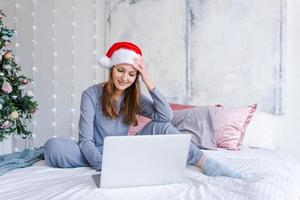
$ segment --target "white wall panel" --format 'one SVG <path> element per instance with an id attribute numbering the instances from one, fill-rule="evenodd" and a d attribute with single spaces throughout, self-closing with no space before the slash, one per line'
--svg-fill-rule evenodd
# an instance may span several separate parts
<path id="1" fill-rule="evenodd" d="M 57 86 L 56 90 L 57 102 L 56 106 L 57 112 L 56 118 L 57 130 L 58 128 L 57 134 L 62 137 L 71 137 L 71 120 L 72 112 L 71 114 L 72 102 L 72 96 L 71 98 L 73 84 L 71 81 L 73 72 L 72 65 L 73 61 L 72 50 L 72 19 L 72 0 L 67 0 L 63 1 L 55 0 L 55 9 L 56 13 L 55 20 L 55 47 L 57 54 L 56 65 L 58 69 L 56 76 Z"/>
<path id="2" fill-rule="evenodd" d="M 108 37 L 107 46 L 109 46 L 114 42 L 124 40 L 132 41 L 140 46 L 144 54 L 146 64 L 156 86 L 165 94 L 169 101 L 182 102 L 186 102 L 186 77 L 185 73 L 186 69 L 186 40 L 185 1 L 173 0 L 122 1 L 114 0 L 108 2 L 108 27 L 107 25 Z"/>
<path id="3" fill-rule="evenodd" d="M 21 1 L 17 0 L 19 1 L 15 1 L 17 5 L 15 5 L 16 19 L 15 24 L 15 28 L 17 32 L 15 34 L 15 39 L 14 41 L 16 45 L 14 49 L 14 53 L 16 57 L 16 61 L 22 68 L 22 74 L 30 78 L 31 78 L 33 60 L 32 59 L 32 49 L 33 51 L 32 36 L 33 32 L 32 25 L 33 27 L 32 20 L 32 13 L 27 11 L 32 9 L 32 1 L 28 0 Z M 13 146 L 19 146 L 24 147 L 24 140 L 20 137 L 13 137 Z M 30 84 L 25 87 L 25 91 L 31 90 Z M 27 124 L 28 128 L 32 130 L 31 124 Z"/>
<path id="4" fill-rule="evenodd" d="M 93 0 L 84 1 L 80 0 L 68 0 L 64 1 L 54 0 L 45 0 L 41 1 L 37 0 L 16 0 L 19 5 L 17 10 L 15 6 L 15 1 L 1 0 L 1 7 L 8 16 L 5 20 L 7 26 L 11 28 L 17 27 L 18 35 L 16 39 L 19 45 L 16 52 L 13 45 L 12 47 L 14 51 L 19 59 L 17 63 L 23 67 L 23 73 L 35 81 L 35 87 L 27 87 L 34 91 L 35 97 L 39 105 L 39 109 L 33 116 L 37 126 L 28 125 L 34 130 L 35 138 L 30 142 L 31 146 L 38 146 L 43 145 L 46 140 L 54 135 L 61 137 L 71 137 L 78 138 L 78 127 L 80 99 L 82 91 L 92 84 L 104 81 L 104 70 L 99 68 L 96 64 L 97 58 L 105 53 L 104 45 L 105 41 L 105 1 Z M 18 137 L 13 139 L 13 147 L 24 148 L 26 143 Z M 17 24 L 14 20 L 14 16 L 18 18 Z M 75 109 L 75 113 L 70 112 L 73 107 Z M 32 38 L 37 43 L 33 46 Z M 32 71 L 34 65 L 38 70 Z M 56 128 L 51 124 L 56 122 Z M 74 102 L 71 94 L 74 93 Z M 54 107 L 57 113 L 52 112 Z M 71 123 L 74 123 L 74 128 L 71 127 Z M 57 56 L 52 56 L 55 51 Z M 33 31 L 33 25 L 37 28 Z M 57 96 L 53 100 L 53 94 Z M 53 66 L 58 70 L 54 71 Z M 34 17 L 31 12 L 35 12 Z M 76 22 L 76 26 L 71 25 Z M 34 52 L 35 57 L 31 56 Z M 71 67 L 74 63 L 74 69 Z"/>
<path id="5" fill-rule="evenodd" d="M 35 80 L 36 84 L 35 91 L 35 95 L 38 101 L 39 105 L 39 109 L 34 116 L 37 121 L 35 129 L 37 136 L 37 145 L 42 145 L 45 140 L 55 134 L 53 128 L 52 123 L 54 119 L 52 110 L 53 106 L 53 101 L 52 97 L 53 93 L 53 66 L 54 62 L 53 49 L 54 48 L 52 39 L 53 35 L 53 30 L 52 26 L 53 20 L 53 16 L 52 12 L 53 6 L 53 1 L 49 0 L 43 1 L 37 1 L 36 8 L 36 16 L 35 20 L 36 24 L 35 36 L 36 46 L 35 44 L 36 52 L 35 51 L 36 58 L 36 62 L 35 60 L 37 70 L 35 72 Z"/>
<path id="6" fill-rule="evenodd" d="M 93 8 L 93 1 L 90 0 L 86 1 L 76 1 L 75 6 L 76 9 L 74 19 L 76 23 L 75 30 L 75 41 L 74 45 L 75 57 L 74 82 L 75 91 L 74 94 L 75 102 L 74 104 L 76 109 L 74 115 L 78 117 L 75 119 L 76 127 L 78 121 L 81 92 L 89 86 L 93 84 L 94 74 L 93 65 L 94 67 L 94 59 L 93 50 L 94 52 L 93 44 L 94 40 L 93 39 L 93 21 L 94 17 Z M 79 135 L 77 133 L 76 137 Z"/>

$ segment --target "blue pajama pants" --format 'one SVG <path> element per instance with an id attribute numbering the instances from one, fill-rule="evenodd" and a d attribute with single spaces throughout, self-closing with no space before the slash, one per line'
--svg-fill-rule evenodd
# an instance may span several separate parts
<path id="1" fill-rule="evenodd" d="M 89 165 L 81 151 L 78 144 L 74 141 L 68 138 L 51 138 L 46 142 L 44 146 L 45 148 L 45 152 L 44 156 L 46 161 L 49 165 L 53 167 L 68 168 L 89 166 Z M 142 135 L 166 134 L 181 134 L 171 123 L 167 122 L 157 122 L 151 121 L 137 134 Z M 191 142 L 187 162 L 187 164 L 193 165 L 201 158 L 204 153 L 199 149 Z"/>

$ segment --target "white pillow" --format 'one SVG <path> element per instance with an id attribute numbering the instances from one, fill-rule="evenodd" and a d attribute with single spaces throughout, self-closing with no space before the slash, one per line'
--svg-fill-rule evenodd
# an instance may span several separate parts
<path id="1" fill-rule="evenodd" d="M 258 112 L 253 115 L 252 119 L 247 128 L 246 131 L 244 138 L 243 144 L 249 147 L 262 148 L 273 149 L 275 148 L 274 141 L 274 133 L 276 129 L 276 124 L 277 124 L 276 120 L 276 116 L 263 112 Z"/>

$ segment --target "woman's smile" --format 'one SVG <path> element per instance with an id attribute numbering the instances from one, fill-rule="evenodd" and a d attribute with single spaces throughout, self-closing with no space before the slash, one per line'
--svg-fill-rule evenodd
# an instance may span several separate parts
<path id="1" fill-rule="evenodd" d="M 127 83 L 128 82 L 124 81 L 118 80 L 118 81 L 121 86 L 125 86 Z"/>

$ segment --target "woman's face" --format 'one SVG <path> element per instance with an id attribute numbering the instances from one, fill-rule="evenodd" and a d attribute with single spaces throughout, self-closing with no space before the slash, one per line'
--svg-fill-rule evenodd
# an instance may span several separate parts
<path id="1" fill-rule="evenodd" d="M 112 70 L 112 78 L 115 86 L 118 90 L 123 91 L 129 87 L 133 84 L 137 76 L 137 70 L 132 67 L 134 66 L 127 64 L 121 64 L 114 66 Z"/>

